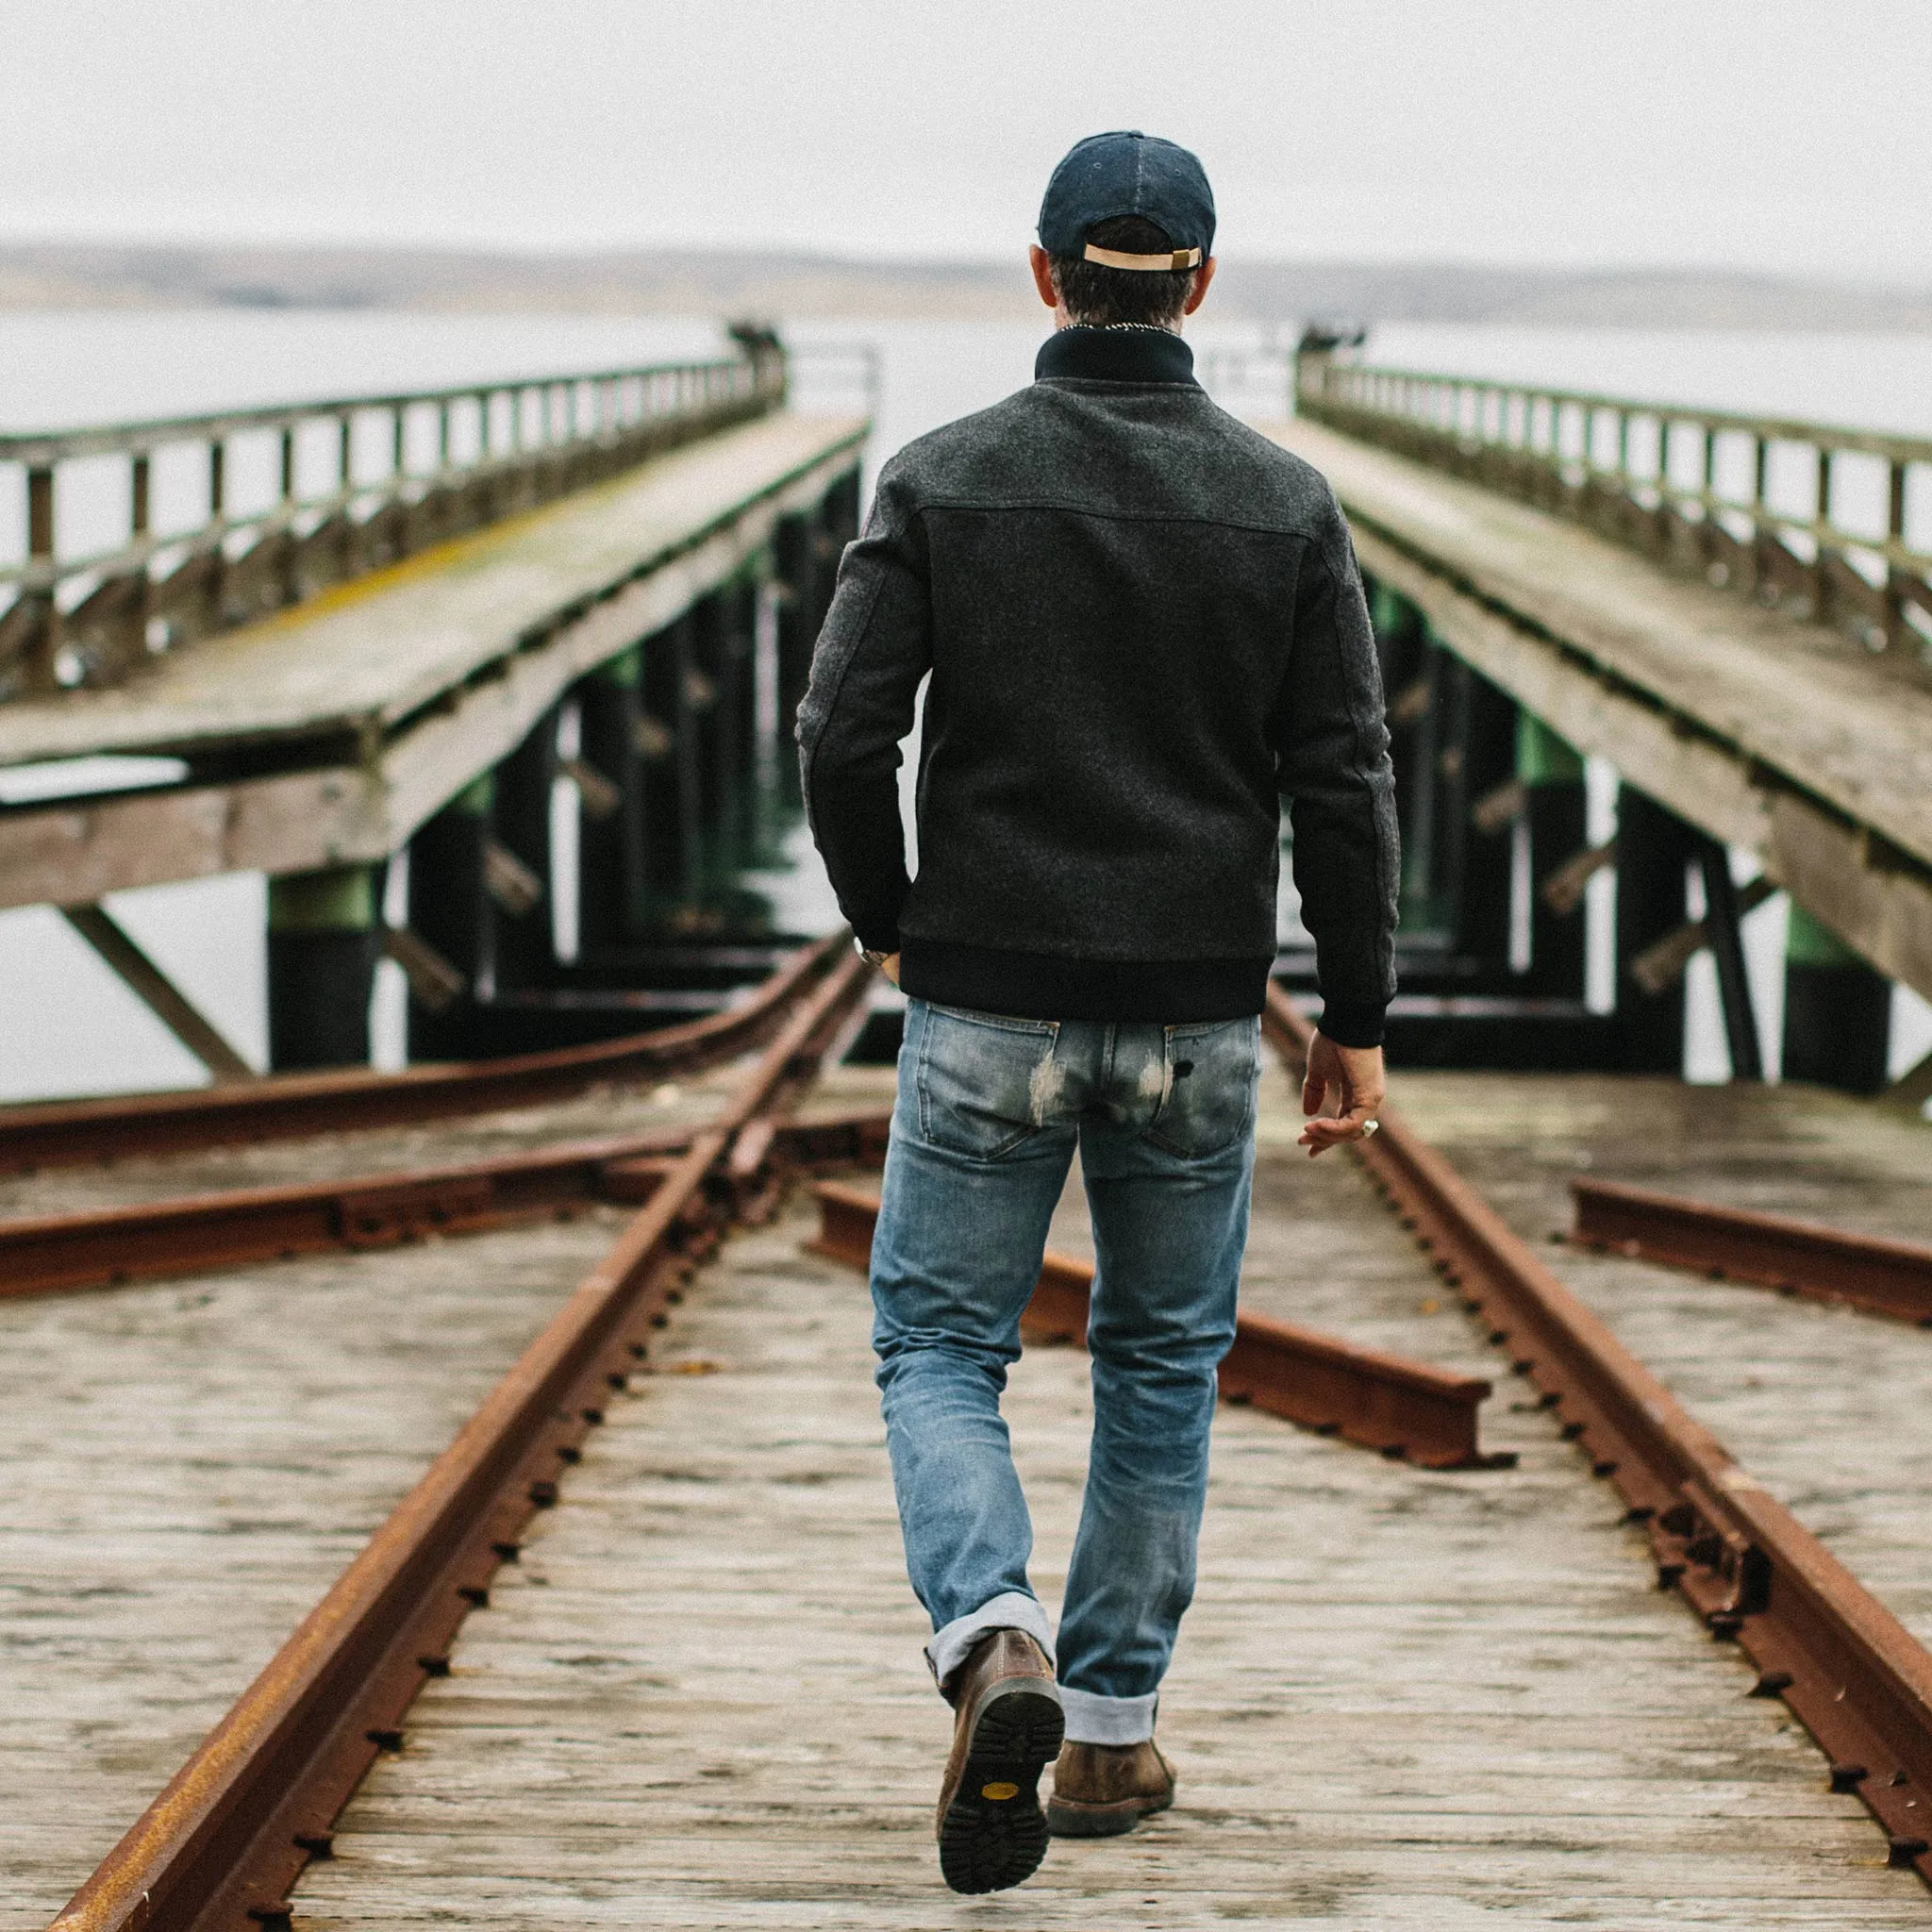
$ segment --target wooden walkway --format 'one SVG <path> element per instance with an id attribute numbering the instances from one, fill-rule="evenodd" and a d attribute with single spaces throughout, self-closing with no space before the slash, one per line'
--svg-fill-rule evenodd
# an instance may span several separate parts
<path id="1" fill-rule="evenodd" d="M 615 1408 L 555 1511 L 414 1710 L 405 1754 L 380 1765 L 298 1895 L 298 1924 L 935 1926 L 987 1921 L 1068 1926 L 1311 1922 L 1363 1926 L 1923 1925 L 1929 1914 L 1917 1878 L 1886 1870 L 1856 1801 L 1824 1793 L 1817 1754 L 1776 1706 L 1744 1698 L 1749 1673 L 1653 1589 L 1639 1545 L 1541 1412 L 1501 1405 L 1489 1440 L 1522 1453 L 1515 1472 L 1432 1476 L 1233 1410 L 1224 1412 L 1197 1602 L 1168 1691 L 1161 1728 L 1184 1779 L 1175 1813 L 1123 1842 L 1056 1845 L 1039 1878 L 1008 1898 L 962 1902 L 937 1884 L 928 1818 L 947 1723 L 918 1658 L 924 1622 L 906 1593 L 869 1368 L 865 1295 L 856 1276 L 801 1254 L 806 1214 L 731 1242 L 677 1321 L 657 1374 Z M 1295 1157 L 1287 1086 L 1273 1077 L 1248 1302 L 1478 1370 L 1493 1366 L 1353 1170 Z M 1010 1408 L 1040 1528 L 1039 1586 L 1057 1591 L 1076 1514 L 1089 1408 L 1081 1357 L 1036 1351 L 1016 1374 Z"/>
<path id="2" fill-rule="evenodd" d="M 1418 606 L 1457 654 L 1580 750 L 1607 758 L 1630 783 L 1716 837 L 1758 852 L 1774 878 L 1880 969 L 1932 996 L 1932 689 L 1835 632 L 1757 608 L 1735 595 L 1677 575 L 1587 529 L 1307 420 L 1260 425 L 1326 475 L 1348 514 L 1364 570 Z"/>
<path id="3" fill-rule="evenodd" d="M 1183 1777 L 1177 1809 L 1124 1841 L 1056 1844 L 1039 1877 L 1015 1893 L 963 1901 L 939 1885 L 928 1820 L 949 1722 L 919 1658 L 925 1625 L 903 1581 L 858 1276 L 805 1254 L 806 1208 L 727 1242 L 564 1486 L 409 1716 L 404 1753 L 382 1760 L 297 1892 L 298 1928 L 381 1924 L 892 1927 L 1326 1924 L 1352 1928 L 1924 1926 L 1932 1915 L 1919 1879 L 1883 1867 L 1883 1843 L 1854 1797 L 1827 1794 L 1816 1747 L 1652 1578 L 1616 1502 L 1482 1344 L 1353 1166 L 1297 1155 L 1292 1092 L 1269 1073 L 1246 1306 L 1497 1378 L 1485 1441 L 1521 1455 L 1515 1471 L 1430 1474 L 1232 1407 L 1223 1410 L 1198 1595 L 1167 1690 L 1160 1732 Z M 245 1683 L 613 1235 L 621 1216 L 595 1209 L 568 1224 L 0 1307 L 0 1370 L 10 1391 L 0 1537 L 0 1707 L 21 1714 L 0 1747 L 0 1926 L 42 1924 Z M 1932 1339 L 1894 1324 L 1550 1247 L 1551 1259 L 1921 1634 L 1932 1637 L 1924 1428 Z M 1922 1236 L 1932 1223 L 1924 1129 L 1832 1096 L 1633 1081 L 1438 1074 L 1403 1079 L 1400 1100 L 1528 1235 L 1558 1226 L 1574 1168 L 1762 1202 L 1784 1174 L 1789 1206 Z M 1076 1516 L 1090 1411 L 1083 1357 L 1046 1348 L 1016 1370 L 1009 1410 L 1039 1526 L 1038 1587 L 1057 1595 Z M 889 1090 L 882 1070 L 838 1069 L 813 1108 L 846 1108 Z M 632 1096 L 627 1119 L 706 1109 L 723 1069 L 676 1096 Z M 1071 1191 L 1055 1241 L 1084 1245 L 1083 1208 Z M 538 1122 L 504 1114 L 462 1128 L 509 1136 Z"/>
<path id="4" fill-rule="evenodd" d="M 229 870 L 290 871 L 388 857 L 428 816 L 522 741 L 539 717 L 585 674 L 680 616 L 769 544 L 780 518 L 818 505 L 832 483 L 857 467 L 865 421 L 776 413 L 672 451 L 606 482 L 339 586 L 291 608 L 171 655 L 125 685 L 0 706 L 0 766 L 107 753 L 225 758 L 248 750 L 231 781 L 0 814 L 0 905 L 90 902 L 113 890 Z"/>

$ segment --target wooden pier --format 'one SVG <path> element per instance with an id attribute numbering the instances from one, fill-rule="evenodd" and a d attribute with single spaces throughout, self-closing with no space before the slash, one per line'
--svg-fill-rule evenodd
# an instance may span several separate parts
<path id="1" fill-rule="evenodd" d="M 744 798 L 802 689 L 839 546 L 855 531 L 862 417 L 804 417 L 787 410 L 784 357 L 758 337 L 743 359 L 0 441 L 27 479 L 28 544 L 0 633 L 0 769 L 106 757 L 147 761 L 140 783 L 0 808 L 0 906 L 54 903 L 218 1078 L 248 1071 L 98 904 L 112 891 L 242 870 L 270 874 L 271 1059 L 275 1068 L 366 1062 L 369 975 L 385 950 L 411 977 L 416 1052 L 431 1056 L 567 1037 L 573 1023 L 551 1000 L 550 794 L 562 778 L 580 794 L 589 853 L 577 918 L 591 953 L 641 944 L 699 908 L 709 870 L 748 859 L 758 838 Z M 103 555 L 59 551 L 53 510 L 63 465 L 126 464 L 130 535 Z M 152 470 L 186 451 L 207 466 L 204 504 L 177 532 L 153 528 Z M 379 903 L 389 860 L 421 844 L 407 920 L 387 919 Z M 267 487 L 244 510 L 233 479 L 251 450 Z M 599 1031 L 595 997 L 579 1000 L 578 1034 Z M 372 476 L 358 455 L 374 441 L 384 458 Z"/>
<path id="2" fill-rule="evenodd" d="M 1906 522 L 1932 477 L 1932 442 L 1521 386 L 1366 368 L 1316 350 L 1296 361 L 1298 417 L 1270 430 L 1329 476 L 1349 516 L 1364 571 L 1374 588 L 1401 763 L 1415 773 L 1404 798 L 1412 930 L 1434 928 L 1439 958 L 1419 956 L 1408 983 L 1440 994 L 1537 994 L 1572 1004 L 1540 1015 L 1541 1060 L 1675 1072 L 1683 1050 L 1678 976 L 1690 951 L 1713 945 L 1734 1071 L 1755 1078 L 1763 1059 L 1735 936 L 1738 916 L 1775 888 L 1797 905 L 1789 968 L 1785 1056 L 1794 1075 L 1871 1090 L 1885 1084 L 1886 979 L 1932 997 L 1932 548 Z M 1613 867 L 1619 883 L 1619 1026 L 1591 1025 L 1583 1013 L 1579 906 L 1590 876 Z M 1536 959 L 1524 974 L 1506 967 L 1509 825 L 1521 820 L 1531 835 Z M 1593 848 L 1583 839 L 1583 753 L 1616 766 L 1623 796 L 1615 843 Z M 1743 847 L 1762 868 L 1741 908 L 1716 850 Z M 1686 946 L 1685 866 L 1701 870 L 1710 925 Z"/>
<path id="3" fill-rule="evenodd" d="M 1932 1395 L 1932 1186 L 1924 1066 L 1884 1088 L 1891 983 L 1932 990 L 1932 693 L 1920 662 L 1932 590 L 1908 515 L 1932 450 L 1845 433 L 1454 384 L 1303 358 L 1301 417 L 1268 428 L 1329 472 L 1354 523 L 1387 672 L 1407 863 L 1391 1110 L 1359 1157 L 1308 1161 L 1294 1144 L 1310 960 L 1290 943 L 1273 991 L 1241 1341 L 1225 1374 L 1199 1584 L 1159 1714 L 1179 1802 L 1123 1840 L 1060 1842 L 1018 1893 L 961 1902 L 940 1885 L 929 1818 L 949 1732 L 901 1567 L 857 1253 L 884 1141 L 895 1019 L 848 940 L 778 930 L 734 886 L 788 824 L 781 746 L 856 501 L 864 418 L 794 415 L 777 345 L 752 332 L 729 361 L 0 443 L 28 472 L 29 545 L 0 623 L 0 767 L 144 758 L 138 785 L 0 808 L 0 901 L 56 903 L 211 1065 L 208 1089 L 0 1109 L 0 1366 L 11 1392 L 0 1541 L 0 1702 L 8 1710 L 0 1925 L 125 1932 L 394 1924 L 941 1927 L 993 1915 L 1032 1925 L 1907 1927 L 1932 1913 L 1932 1545 L 1923 1419 Z M 246 865 L 268 870 L 276 1072 L 241 1066 L 98 904 L 109 890 Z M 1076 1521 L 1091 1404 L 1079 1341 L 1090 1238 L 1077 1184 L 1063 1200 L 1008 1405 L 1051 1603 Z M 1780 1087 L 1765 1084 L 1739 924 L 1774 889 L 1792 896 Z M 81 558 L 55 541 L 63 463 L 126 463 L 127 541 Z M 1714 953 L 1734 1080 L 1684 1085 L 1684 967 Z M 409 974 L 411 1067 L 368 1068 L 369 977 L 384 953 Z M 156 466 L 185 445 L 206 472 L 201 521 L 156 534 Z M 1614 999 L 1588 999 L 1581 904 L 1616 877 Z M 1751 439 L 1811 451 L 1815 513 L 1794 511 Z M 1583 758 L 1618 768 L 1616 840 L 1590 841 Z M 1857 523 L 1834 464 L 1878 463 L 1880 527 Z M 549 834 L 559 787 L 581 824 L 573 870 Z M 576 957 L 551 942 L 558 896 L 577 909 Z M 1638 1221 L 1595 1222 L 1587 1182 Z"/>

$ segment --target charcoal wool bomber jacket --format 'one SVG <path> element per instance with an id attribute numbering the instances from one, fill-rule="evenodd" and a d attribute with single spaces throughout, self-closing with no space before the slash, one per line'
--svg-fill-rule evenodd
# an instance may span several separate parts
<path id="1" fill-rule="evenodd" d="M 1281 798 L 1290 801 L 1294 877 L 1317 952 L 1325 1034 L 1343 1045 L 1379 1044 L 1393 975 L 1398 849 L 1379 666 L 1348 529 L 1328 485 L 1313 468 L 1219 408 L 1195 382 L 1188 345 L 1167 330 L 1070 328 L 1047 341 L 1029 389 L 913 441 L 885 465 L 863 537 L 845 550 L 797 723 L 808 817 L 842 909 L 866 947 L 901 952 L 904 990 L 941 1004 L 1019 1017 L 1188 1024 L 1258 1013 L 1275 952 Z M 921 681 L 929 673 L 917 774 L 918 876 L 908 878 L 896 778 Z"/>

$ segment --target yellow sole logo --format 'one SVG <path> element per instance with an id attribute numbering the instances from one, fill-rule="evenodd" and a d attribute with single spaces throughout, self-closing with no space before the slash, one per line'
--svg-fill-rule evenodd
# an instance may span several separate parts
<path id="1" fill-rule="evenodd" d="M 983 1798 L 996 1802 L 1010 1800 L 1018 1794 L 1019 1787 L 1014 1783 L 995 1780 L 983 1786 L 980 1793 Z"/>

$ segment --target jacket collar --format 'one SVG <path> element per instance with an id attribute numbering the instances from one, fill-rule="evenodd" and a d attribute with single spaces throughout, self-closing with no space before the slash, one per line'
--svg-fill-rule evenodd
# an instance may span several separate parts
<path id="1" fill-rule="evenodd" d="M 1148 385 L 1195 386 L 1192 352 L 1179 335 L 1164 329 L 1137 327 L 1109 329 L 1074 325 L 1056 332 L 1041 348 L 1036 358 L 1035 379 L 1067 379 Z"/>

